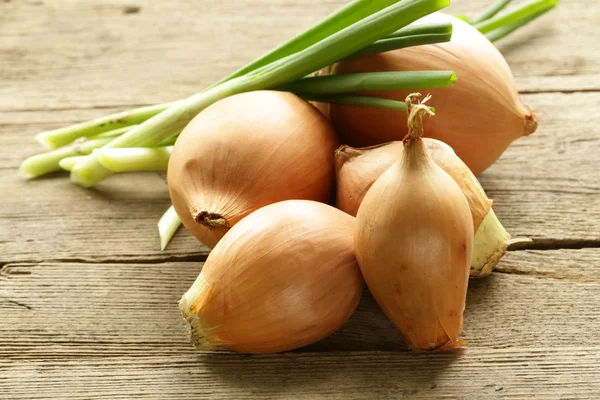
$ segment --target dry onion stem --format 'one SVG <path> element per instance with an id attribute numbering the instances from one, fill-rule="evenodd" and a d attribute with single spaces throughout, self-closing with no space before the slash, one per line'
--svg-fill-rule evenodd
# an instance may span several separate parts
<path id="1" fill-rule="evenodd" d="M 423 22 L 451 22 L 453 26 L 452 38 L 450 42 L 407 48 L 343 61 L 333 66 L 333 73 L 339 74 L 382 71 L 404 71 L 436 69 L 447 69 L 456 71 L 458 81 L 451 87 L 430 90 L 435 99 L 436 117 L 427 122 L 426 135 L 449 144 L 476 175 L 491 165 L 513 141 L 536 130 L 537 122 L 533 110 L 520 101 L 512 73 L 502 55 L 486 37 L 468 23 L 441 13 L 436 13 L 422 19 Z M 342 143 L 354 146 L 368 146 L 401 139 L 407 132 L 403 112 L 372 108 L 364 108 L 333 104 L 324 107 Z M 387 91 L 383 92 L 369 92 L 369 96 L 377 96 L 394 100 L 404 100 L 408 91 Z"/>
<path id="2" fill-rule="evenodd" d="M 168 168 L 168 182 L 172 202 L 185 227 L 207 246 L 214 247 L 224 234 L 241 219 L 256 209 L 275 202 L 290 199 L 306 199 L 326 202 L 330 200 L 334 178 L 333 153 L 338 144 L 335 134 L 323 116 L 313 107 L 293 94 L 273 91 L 257 91 L 231 96 L 210 106 L 200 113 L 182 132 L 173 149 Z"/>
<path id="3" fill-rule="evenodd" d="M 475 244 L 472 257 L 470 275 L 474 277 L 488 276 L 504 254 L 508 245 L 510 237 L 496 216 L 492 208 L 492 203 L 473 174 L 448 145 L 435 139 L 425 138 L 423 140 L 427 151 L 432 160 L 455 180 L 467 198 L 472 216 L 475 238 Z M 373 183 L 392 165 L 401 157 L 404 149 L 403 143 L 399 141 L 365 148 L 354 148 L 344 145 L 337 149 L 335 154 L 337 183 L 337 207 L 351 215 L 355 216 L 365 195 Z"/>
<path id="4" fill-rule="evenodd" d="M 435 351 L 451 349 L 464 343 L 459 337 L 462 330 L 473 238 L 473 223 L 468 203 L 461 189 L 452 178 L 431 160 L 423 142 L 422 114 L 430 111 L 424 104 L 413 106 L 408 119 L 409 131 L 404 140 L 405 147 L 399 160 L 377 179 L 364 198 L 357 215 L 357 233 L 355 237 L 356 255 L 365 280 L 372 294 L 387 316 L 392 320 L 411 349 L 422 351 Z"/>
<path id="5" fill-rule="evenodd" d="M 354 218 L 326 204 L 303 200 L 289 200 L 270 205 L 254 212 L 242 220 L 227 233 L 210 254 L 197 280 L 180 301 L 180 307 L 189 325 L 192 343 L 203 349 L 225 349 L 248 353 L 262 353 L 286 351 L 313 343 L 331 334 L 345 322 L 356 308 L 361 295 L 362 279 L 354 254 L 353 237 L 355 226 Z"/>

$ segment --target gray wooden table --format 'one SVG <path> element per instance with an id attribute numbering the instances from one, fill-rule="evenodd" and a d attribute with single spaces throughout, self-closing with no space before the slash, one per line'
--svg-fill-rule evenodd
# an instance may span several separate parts
<path id="1" fill-rule="evenodd" d="M 169 203 L 164 176 L 154 173 L 114 176 L 91 191 L 71 185 L 64 173 L 27 183 L 18 177 L 16 169 L 23 158 L 38 151 L 34 133 L 133 107 L 178 99 L 195 92 L 296 33 L 343 4 L 345 0 L 307 0 L 147 1 L 3 0 L 0 8 L 0 399 L 65 398 L 151 398 L 170 399 L 297 398 L 362 399 L 391 398 L 600 398 L 600 127 L 600 4 L 581 0 L 563 0 L 557 11 L 497 44 L 512 67 L 525 101 L 537 108 L 541 126 L 535 134 L 516 142 L 494 166 L 480 177 L 507 229 L 515 236 L 533 239 L 510 252 L 490 278 L 471 282 L 465 319 L 466 348 L 451 354 L 418 355 L 407 352 L 393 328 L 366 292 L 357 312 L 342 330 L 318 344 L 288 354 L 253 356 L 196 352 L 188 343 L 176 303 L 200 271 L 208 250 L 182 230 L 166 251 L 160 252 L 155 223 Z M 492 0 L 457 0 L 449 12 L 475 13 Z"/>

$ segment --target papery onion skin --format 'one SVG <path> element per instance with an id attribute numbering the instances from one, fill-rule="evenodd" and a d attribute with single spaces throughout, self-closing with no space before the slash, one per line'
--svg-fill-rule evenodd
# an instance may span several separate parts
<path id="1" fill-rule="evenodd" d="M 345 323 L 357 306 L 361 295 L 362 279 L 354 254 L 353 235 L 356 227 L 354 218 L 326 204 L 303 200 L 290 200 L 269 205 L 254 212 L 242 220 L 227 233 L 210 254 L 197 280 L 180 301 L 180 307 L 190 327 L 192 343 L 203 349 L 224 349 L 247 353 L 268 353 L 286 351 L 313 343 L 331 334 Z"/>
<path id="2" fill-rule="evenodd" d="M 503 57 L 493 44 L 472 26 L 456 18 L 440 13 L 436 13 L 419 20 L 425 22 L 452 22 L 453 32 L 451 42 L 419 46 L 346 60 L 329 69 L 337 74 L 383 71 L 438 70 L 454 70 L 459 78 L 452 87 L 429 90 L 435 100 L 431 105 L 436 108 L 436 117 L 426 122 L 426 136 L 438 139 L 450 145 L 476 176 L 494 163 L 511 143 L 519 137 L 533 133 L 537 127 L 536 116 L 531 108 L 521 103 L 511 71 Z M 358 147 L 379 144 L 403 138 L 407 131 L 405 113 L 375 108 L 334 105 L 318 106 L 330 119 L 342 143 Z M 403 101 L 408 91 L 368 92 L 368 95 Z"/>
<path id="3" fill-rule="evenodd" d="M 393 322 L 410 348 L 419 351 L 436 351 L 452 349 L 465 343 L 459 337 L 462 330 L 473 238 L 473 223 L 467 200 L 457 183 L 445 172 L 431 160 L 421 139 L 411 139 L 405 148 L 400 159 L 378 178 L 366 194 L 357 214 L 357 231 L 355 238 L 356 255 L 364 278 L 373 296 L 384 312 Z"/>
<path id="4" fill-rule="evenodd" d="M 495 215 L 492 209 L 492 202 L 468 167 L 458 158 L 450 146 L 438 140 L 429 138 L 422 138 L 430 158 L 456 181 L 467 199 L 471 211 L 475 236 L 475 244 L 471 264 L 470 277 L 483 277 L 489 275 L 506 251 L 510 237 Z M 344 145 L 337 149 L 335 155 L 337 189 L 336 194 L 336 204 L 339 209 L 355 216 L 364 197 L 373 183 L 391 166 L 402 156 L 404 144 L 400 141 L 362 148 L 354 148 Z M 483 220 L 487 221 L 480 230 Z"/>
<path id="5" fill-rule="evenodd" d="M 212 105 L 195 117 L 181 134 L 175 144 L 168 168 L 169 190 L 174 207 L 186 228 L 205 245 L 213 248 L 225 233 L 242 218 L 258 208 L 279 201 L 290 199 L 305 199 L 326 202 L 331 199 L 334 176 L 333 161 L 331 155 L 338 144 L 335 134 L 325 118 L 311 105 L 291 93 L 271 91 L 258 91 L 231 96 Z"/>
<path id="6" fill-rule="evenodd" d="M 344 145 L 338 148 L 335 153 L 335 159 L 337 183 L 337 207 L 355 217 L 360 204 L 366 193 L 375 180 L 401 157 L 404 147 L 402 141 L 397 141 L 363 148 L 354 148 Z M 476 231 L 482 221 L 492 207 L 493 201 L 488 198 L 480 184 L 465 164 L 456 155 L 451 147 L 439 140 L 428 138 L 422 138 L 430 158 L 455 180 L 460 186 L 468 200 L 473 218 L 474 231 Z"/>

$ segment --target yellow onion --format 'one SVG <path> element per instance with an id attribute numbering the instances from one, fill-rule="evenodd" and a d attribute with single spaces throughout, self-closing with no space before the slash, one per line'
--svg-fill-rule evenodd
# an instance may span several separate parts
<path id="1" fill-rule="evenodd" d="M 476 175 L 494 163 L 511 143 L 521 136 L 530 134 L 537 129 L 537 121 L 532 109 L 520 101 L 513 77 L 508 65 L 501 54 L 489 40 L 474 27 L 456 18 L 438 12 L 422 19 L 423 22 L 451 22 L 454 27 L 451 42 L 406 48 L 378 54 L 346 60 L 333 66 L 330 71 L 336 74 L 383 71 L 440 70 L 455 70 L 459 80 L 451 87 L 430 90 L 435 100 L 436 118 L 426 122 L 426 135 L 449 144 Z M 402 139 L 407 132 L 405 115 L 399 111 L 331 104 L 320 107 L 329 117 L 342 143 L 354 146 L 368 146 Z M 409 94 L 405 91 L 370 92 L 369 95 L 398 100 L 404 99 Z"/>
<path id="2" fill-rule="evenodd" d="M 329 335 L 342 326 L 358 305 L 361 293 L 362 279 L 354 254 L 353 235 L 356 227 L 354 218 L 326 204 L 303 200 L 289 200 L 270 205 L 253 212 L 230 230 L 211 252 L 198 278 L 180 301 L 180 307 L 189 326 L 192 343 L 203 349 L 225 349 L 248 353 L 264 353 L 286 351 L 313 343 Z"/>
<path id="3" fill-rule="evenodd" d="M 338 144 L 335 134 L 326 120 L 314 107 L 291 93 L 271 91 L 258 91 L 232 96 L 211 105 L 194 118 L 181 134 L 174 147 L 168 166 L 168 180 L 170 196 L 177 213 L 188 230 L 205 245 L 213 248 L 227 230 L 248 214 L 261 207 L 279 201 L 290 199 L 304 199 L 327 202 L 331 196 L 334 176 L 333 153 Z"/>
<path id="4" fill-rule="evenodd" d="M 377 179 L 365 196 L 357 214 L 357 232 L 355 236 L 356 255 L 364 278 L 372 294 L 385 313 L 393 322 L 410 348 L 419 351 L 435 351 L 452 349 L 464 343 L 459 337 L 462 330 L 473 238 L 473 223 L 467 200 L 457 183 L 431 159 L 422 140 L 422 113 L 430 110 L 422 104 L 415 105 L 409 116 L 409 132 L 405 139 L 404 150 L 398 160 Z"/>
<path id="5" fill-rule="evenodd" d="M 424 145 L 432 160 L 455 180 L 465 195 L 471 212 L 475 237 L 475 243 L 472 256 L 470 273 L 471 277 L 481 277 L 489 275 L 505 253 L 510 237 L 496 216 L 492 208 L 492 203 L 474 175 L 447 144 L 435 139 L 423 138 Z M 344 145 L 337 149 L 335 155 L 337 182 L 337 207 L 351 215 L 355 216 L 364 197 L 371 186 L 380 176 L 402 156 L 404 144 L 400 141 L 363 148 L 354 148 Z"/>

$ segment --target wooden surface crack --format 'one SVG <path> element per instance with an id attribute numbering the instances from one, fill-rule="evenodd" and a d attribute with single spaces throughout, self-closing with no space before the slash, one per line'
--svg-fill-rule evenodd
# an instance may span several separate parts
<path id="1" fill-rule="evenodd" d="M 566 94 L 589 93 L 593 93 L 600 92 L 600 88 L 580 88 L 578 89 L 534 89 L 520 90 L 518 93 L 522 95 L 527 94 Z M 592 76 L 590 79 L 594 79 Z"/>
<path id="2" fill-rule="evenodd" d="M 209 254 L 208 249 L 207 251 L 185 254 L 171 254 L 167 255 L 151 254 L 147 256 L 135 255 L 120 255 L 117 257 L 70 257 L 35 259 L 0 260 L 0 276 L 6 275 L 5 269 L 12 265 L 33 265 L 47 263 L 78 264 L 155 264 L 178 262 L 205 262 Z M 509 246 L 508 251 L 511 252 L 531 250 L 540 250 L 544 251 L 559 250 L 570 250 L 591 249 L 600 248 L 600 239 L 596 240 L 592 239 L 559 239 L 537 238 L 516 238 Z"/>
<path id="3" fill-rule="evenodd" d="M 535 250 L 549 250 L 572 249 L 600 248 L 600 239 L 559 239 L 537 238 L 515 238 L 508 247 L 508 251 Z"/>

